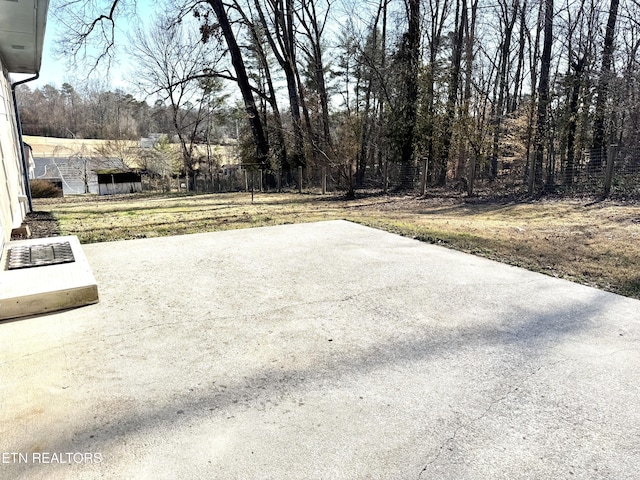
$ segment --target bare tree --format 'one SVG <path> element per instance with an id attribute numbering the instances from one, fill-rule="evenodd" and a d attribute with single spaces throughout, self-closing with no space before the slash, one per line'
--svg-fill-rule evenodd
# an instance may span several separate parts
<path id="1" fill-rule="evenodd" d="M 593 158 L 593 167 L 600 167 L 605 149 L 605 109 L 610 80 L 612 62 L 613 58 L 616 25 L 619 0 L 611 0 L 609 9 L 602 54 L 602 62 L 599 80 L 597 90 L 597 100 L 595 108 L 594 117 L 593 139 L 592 148 L 601 154 L 596 154 Z"/>
<path id="2" fill-rule="evenodd" d="M 508 93 L 507 84 L 509 68 L 509 57 L 511 50 L 511 44 L 514 26 L 518 16 L 520 6 L 518 0 L 512 0 L 510 4 L 507 0 L 500 0 L 499 4 L 500 12 L 500 21 L 502 29 L 502 37 L 499 49 L 499 67 L 494 89 L 493 126 L 493 143 L 491 157 L 491 178 L 496 179 L 498 172 L 498 161 L 500 133 L 502 120 L 505 110 L 505 98 Z"/>
<path id="3" fill-rule="evenodd" d="M 322 128 L 322 143 L 321 148 L 326 148 L 332 145 L 329 118 L 329 97 L 325 77 L 325 62 L 323 56 L 323 38 L 332 4 L 331 0 L 326 0 L 324 9 L 320 11 L 317 0 L 301 0 L 300 8 L 296 9 L 296 15 L 300 25 L 309 43 L 299 43 L 300 47 L 305 53 L 312 72 L 312 80 L 319 97 L 321 110 Z"/>
<path id="4" fill-rule="evenodd" d="M 184 169 L 189 190 L 195 189 L 194 168 L 196 160 L 195 148 L 206 120 L 212 113 L 204 99 L 211 82 L 207 83 L 203 77 L 208 72 L 214 71 L 220 56 L 215 50 L 184 31 L 182 24 L 173 22 L 168 17 L 158 16 L 149 29 L 137 28 L 132 46 L 132 54 L 137 62 L 139 71 L 138 84 L 147 96 L 159 96 L 163 101 L 168 101 L 171 107 L 173 125 L 181 147 Z"/>
<path id="5" fill-rule="evenodd" d="M 533 193 L 534 186 L 542 186 L 542 176 L 546 137 L 548 130 L 549 83 L 551 60 L 551 52 L 553 40 L 553 30 L 554 8 L 553 0 L 545 0 L 544 31 L 544 39 L 541 63 L 540 79 L 538 89 L 538 100 L 536 130 L 534 143 L 535 153 L 535 157 L 530 167 L 529 180 L 529 193 Z"/>
<path id="6" fill-rule="evenodd" d="M 450 0 L 429 0 L 427 4 L 427 15 L 428 25 L 425 29 L 428 39 L 428 62 L 425 67 L 426 71 L 423 101 L 426 119 L 424 132 L 425 142 L 425 153 L 429 161 L 427 176 L 430 182 L 434 182 L 441 177 L 441 170 L 447 168 L 441 162 L 435 161 L 436 157 L 436 104 L 437 72 L 439 67 L 438 56 L 441 48 L 443 37 L 443 32 L 450 9 Z"/>
<path id="7" fill-rule="evenodd" d="M 256 151 L 257 163 L 265 166 L 268 161 L 269 147 L 265 132 L 253 94 L 253 89 L 250 83 L 243 56 L 230 22 L 225 4 L 220 0 L 207 0 L 217 19 L 217 25 L 209 22 L 209 18 L 205 11 L 203 18 L 203 25 L 201 25 L 201 31 L 203 35 L 203 40 L 207 41 L 220 30 L 226 43 L 236 75 L 235 79 L 242 96 Z"/>
<path id="8" fill-rule="evenodd" d="M 438 176 L 436 181 L 438 185 L 444 186 L 446 182 L 451 141 L 454 119 L 460 85 L 460 77 L 464 35 L 464 27 L 467 22 L 467 0 L 456 0 L 455 28 L 453 37 L 452 52 L 452 60 L 450 80 L 447 99 L 443 130 L 443 145 L 439 160 L 440 168 Z"/>
<path id="9" fill-rule="evenodd" d="M 566 161 L 564 167 L 564 184 L 569 185 L 573 184 L 575 169 L 575 161 L 577 152 L 576 145 L 576 137 L 578 121 L 580 99 L 585 88 L 584 81 L 590 60 L 593 56 L 593 39 L 592 30 L 596 15 L 595 8 L 587 9 L 586 1 L 582 0 L 575 14 L 567 8 L 567 54 L 568 58 L 567 73 L 566 126 L 565 138 L 566 150 Z"/>
<path id="10" fill-rule="evenodd" d="M 261 21 L 256 18 L 257 14 L 251 10 L 251 3 L 247 3 L 244 9 L 240 1 L 234 0 L 234 8 L 248 30 L 249 42 L 247 55 L 255 57 L 257 64 L 258 88 L 263 104 L 267 102 L 273 115 L 273 128 L 268 128 L 266 105 L 263 109 L 262 119 L 266 132 L 269 136 L 270 156 L 270 168 L 279 170 L 288 164 L 283 122 L 272 72 L 272 55 L 270 58 L 270 48 L 266 37 L 267 33 L 263 27 Z"/>
<path id="11" fill-rule="evenodd" d="M 295 15 L 294 0 L 268 0 L 265 6 L 258 0 L 254 0 L 254 5 L 270 46 L 285 76 L 292 120 L 293 134 L 293 149 L 291 156 L 292 167 L 303 166 L 305 162 L 304 147 L 304 139 L 302 127 L 301 103 L 303 100 L 300 95 L 297 72 L 297 62 L 294 19 Z"/>
<path id="12" fill-rule="evenodd" d="M 63 27 L 56 45 L 56 49 L 58 54 L 72 60 L 75 65 L 88 65 L 91 71 L 96 69 L 102 64 L 106 64 L 106 70 L 108 71 L 113 61 L 116 51 L 116 22 L 123 16 L 133 16 L 136 12 L 136 5 L 135 0 L 63 0 L 55 5 L 52 9 L 52 13 Z"/>

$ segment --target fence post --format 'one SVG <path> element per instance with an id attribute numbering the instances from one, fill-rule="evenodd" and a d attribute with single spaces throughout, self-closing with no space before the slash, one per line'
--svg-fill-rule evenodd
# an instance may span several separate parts
<path id="1" fill-rule="evenodd" d="M 328 168 L 324 167 L 322 169 L 322 194 L 324 195 L 326 194 L 327 186 L 327 169 Z"/>
<path id="2" fill-rule="evenodd" d="M 302 191 L 302 187 L 303 173 L 303 168 L 302 166 L 298 166 L 298 186 L 299 192 L 301 195 Z"/>
<path id="3" fill-rule="evenodd" d="M 428 157 L 424 156 L 422 164 L 421 186 L 421 196 L 425 196 L 426 192 L 427 175 L 428 163 Z"/>
<path id="4" fill-rule="evenodd" d="M 607 153 L 607 163 L 606 168 L 605 175 L 604 196 L 607 197 L 610 193 L 611 188 L 612 184 L 614 169 L 614 162 L 617 151 L 617 144 L 613 144 L 608 147 Z"/>
<path id="5" fill-rule="evenodd" d="M 244 174 L 245 191 L 246 193 L 249 189 L 248 178 L 247 170 L 245 169 L 243 170 Z"/>
<path id="6" fill-rule="evenodd" d="M 255 171 L 252 170 L 251 175 L 251 202 L 254 203 L 254 193 L 255 175 Z"/>
<path id="7" fill-rule="evenodd" d="M 388 161 L 386 158 L 384 162 L 383 173 L 383 193 L 386 194 L 388 190 Z"/>
<path id="8" fill-rule="evenodd" d="M 469 170 L 470 168 L 469 174 L 469 178 L 467 186 L 467 193 L 468 197 L 473 195 L 475 176 L 476 164 L 476 160 L 475 151 L 471 156 Z"/>
<path id="9" fill-rule="evenodd" d="M 532 196 L 534 192 L 535 172 L 535 153 L 530 152 L 529 159 L 528 183 L 528 194 Z"/>

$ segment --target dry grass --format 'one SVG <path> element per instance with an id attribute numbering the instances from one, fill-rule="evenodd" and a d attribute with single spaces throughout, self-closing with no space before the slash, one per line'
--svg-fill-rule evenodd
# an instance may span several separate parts
<path id="1" fill-rule="evenodd" d="M 79 155 L 88 157 L 95 156 L 99 157 L 103 155 L 121 157 L 132 168 L 136 167 L 136 156 L 140 141 L 134 140 L 125 140 L 75 139 L 33 136 L 24 135 L 24 141 L 31 146 L 34 157 L 63 158 Z M 230 164 L 237 163 L 234 147 L 226 145 L 212 145 L 213 151 L 222 158 L 223 163 Z M 196 156 L 207 156 L 207 151 L 204 146 L 198 145 L 194 149 Z M 168 145 L 176 152 L 180 152 L 180 146 L 177 142 Z"/>
<path id="2" fill-rule="evenodd" d="M 462 199 L 423 199 L 405 196 L 378 196 L 348 201 L 336 196 L 281 194 L 259 194 L 252 204 L 250 194 L 239 193 L 195 196 L 132 196 L 116 198 L 78 198 L 38 201 L 35 208 L 52 212 L 59 220 L 61 233 L 78 235 L 83 243 L 159 236 L 334 219 L 345 219 L 504 262 L 601 288 L 640 299 L 640 207 L 632 204 L 570 200 L 557 200 L 522 202 L 467 202 Z"/>
<path id="3" fill-rule="evenodd" d="M 60 157 L 62 158 L 80 154 L 87 156 L 94 156 L 98 150 L 108 144 L 109 140 L 81 139 L 74 139 L 31 136 L 25 135 L 23 140 L 31 146 L 34 157 Z M 132 147 L 138 146 L 138 141 L 126 141 L 125 144 Z"/>

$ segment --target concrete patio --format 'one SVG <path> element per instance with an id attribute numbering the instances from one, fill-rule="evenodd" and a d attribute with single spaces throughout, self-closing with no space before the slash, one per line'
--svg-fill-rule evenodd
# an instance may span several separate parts
<path id="1" fill-rule="evenodd" d="M 0 323 L 0 479 L 494 479 L 636 479 L 640 468 L 640 302 L 347 222 L 328 222 L 88 245 L 83 247 L 100 289 L 100 303 L 60 313 Z"/>

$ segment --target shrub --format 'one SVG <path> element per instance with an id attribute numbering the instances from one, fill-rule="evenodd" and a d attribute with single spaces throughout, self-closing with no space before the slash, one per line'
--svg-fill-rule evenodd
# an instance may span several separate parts
<path id="1" fill-rule="evenodd" d="M 32 198 L 57 198 L 63 196 L 63 190 L 50 181 L 39 179 L 32 179 L 30 183 Z"/>

